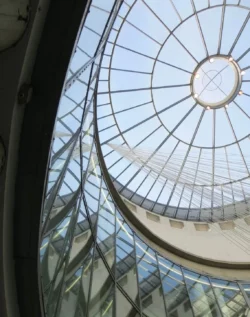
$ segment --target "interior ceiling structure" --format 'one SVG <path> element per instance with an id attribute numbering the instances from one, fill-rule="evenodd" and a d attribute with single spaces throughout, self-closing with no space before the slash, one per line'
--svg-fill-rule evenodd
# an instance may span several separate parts
<path id="1" fill-rule="evenodd" d="M 250 49 L 249 45 L 250 23 L 250 4 L 248 0 L 192 0 L 188 1 L 172 0 L 160 1 L 140 0 L 127 0 L 119 12 L 108 40 L 102 62 L 102 67 L 99 78 L 97 102 L 98 127 L 102 149 L 107 167 L 116 187 L 122 195 L 139 205 L 151 211 L 174 218 L 199 221 L 217 221 L 241 217 L 249 213 L 248 203 L 250 195 L 250 158 L 249 154 L 250 142 Z"/>

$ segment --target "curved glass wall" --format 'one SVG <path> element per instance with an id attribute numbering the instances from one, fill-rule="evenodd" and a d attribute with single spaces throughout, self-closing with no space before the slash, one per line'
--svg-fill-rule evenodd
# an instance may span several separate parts
<path id="1" fill-rule="evenodd" d="M 150 247 L 130 228 L 116 204 L 106 184 L 99 161 L 95 143 L 95 117 L 97 101 L 97 85 L 101 62 L 108 57 L 105 50 L 106 42 L 119 10 L 124 10 L 129 5 L 125 2 L 112 0 L 110 1 L 92 0 L 72 57 L 65 83 L 65 88 L 61 98 L 55 129 L 44 204 L 43 219 L 41 228 L 40 267 L 43 300 L 46 316 L 55 317 L 115 316 L 119 317 L 146 316 L 169 317 L 186 316 L 190 317 L 215 316 L 248 316 L 250 307 L 250 284 L 242 282 L 221 280 L 198 274 L 176 264 L 163 257 Z"/>

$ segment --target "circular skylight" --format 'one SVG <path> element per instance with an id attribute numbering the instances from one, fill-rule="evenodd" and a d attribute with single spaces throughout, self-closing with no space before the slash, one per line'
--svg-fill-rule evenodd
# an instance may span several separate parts
<path id="1" fill-rule="evenodd" d="M 239 94 L 241 85 L 241 79 L 242 75 L 239 67 L 237 63 L 230 57 L 226 56 L 217 55 L 212 57 L 210 56 L 200 63 L 195 70 L 191 79 L 191 87 L 193 96 L 199 104 L 203 106 L 208 110 L 212 108 L 213 109 L 224 107 L 228 107 L 229 103 Z"/>
<path id="2" fill-rule="evenodd" d="M 97 107 L 99 136 L 106 165 L 116 187 L 121 194 L 135 203 L 151 211 L 171 217 L 190 220 L 213 221 L 243 216 L 248 212 L 248 203 L 250 195 L 250 51 L 250 12 L 249 1 L 194 0 L 138 1 L 127 0 L 123 4 L 110 35 L 102 60 L 97 99 Z"/>

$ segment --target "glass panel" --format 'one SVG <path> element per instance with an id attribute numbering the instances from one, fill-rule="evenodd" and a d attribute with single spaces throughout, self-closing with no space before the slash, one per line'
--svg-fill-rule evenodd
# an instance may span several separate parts
<path id="1" fill-rule="evenodd" d="M 200 317 L 206 316 L 213 317 L 221 316 L 221 314 L 218 306 L 211 286 L 208 278 L 187 270 L 183 270 L 184 275 L 187 287 L 195 316 Z"/>
<path id="2" fill-rule="evenodd" d="M 113 280 L 110 275 L 106 267 L 97 250 L 95 252 L 95 258 L 93 268 L 93 272 L 91 290 L 91 295 L 88 310 L 88 317 L 100 317 L 104 316 L 108 317 L 112 317 L 113 312 L 114 300 L 114 285 Z"/>
<path id="3" fill-rule="evenodd" d="M 216 296 L 222 312 L 224 316 L 246 316 L 245 314 L 248 307 L 242 294 L 237 283 L 231 282 L 215 279 L 211 279 L 211 283 L 214 289 L 215 294 Z"/>
<path id="4" fill-rule="evenodd" d="M 246 295 L 249 299 L 250 301 L 250 284 L 241 284 L 241 285 L 244 290 L 246 294 Z"/>
<path id="5" fill-rule="evenodd" d="M 163 292 L 167 310 L 168 316 L 172 317 L 176 316 L 181 316 L 192 317 L 193 315 L 192 309 L 187 291 L 181 269 L 178 266 L 162 257 L 158 256 L 158 260 L 160 272 L 160 275 L 162 280 Z"/>
<path id="6" fill-rule="evenodd" d="M 76 313 L 74 317 L 84 317 L 86 316 L 86 312 L 90 287 L 90 281 L 93 262 L 93 247 L 91 247 L 90 251 L 86 258 L 83 262 L 81 281 L 76 310 Z"/>
<path id="7" fill-rule="evenodd" d="M 103 253 L 110 268 L 114 269 L 115 253 L 115 209 L 113 204 L 109 200 L 111 199 L 110 196 L 106 190 L 102 187 L 101 194 L 98 221 L 97 238 L 97 242 L 102 252 Z"/>
<path id="8" fill-rule="evenodd" d="M 142 312 L 146 315 L 150 317 L 157 316 L 162 317 L 166 317 L 165 307 L 163 297 L 158 295 L 163 293 L 160 279 L 159 274 L 155 252 L 151 249 L 145 244 L 137 237 L 135 236 L 137 265 L 139 281 L 140 296 L 141 300 Z"/>
<path id="9" fill-rule="evenodd" d="M 116 315 L 114 316 L 125 317 L 139 317 L 140 315 L 136 310 L 126 298 L 119 290 L 120 289 L 116 288 Z"/>
<path id="10" fill-rule="evenodd" d="M 116 277 L 117 281 L 120 285 L 127 293 L 134 302 L 139 306 L 139 299 L 137 279 L 136 261 L 134 245 L 134 239 L 133 234 L 131 230 L 125 222 L 125 221 L 117 210 L 116 225 Z"/>

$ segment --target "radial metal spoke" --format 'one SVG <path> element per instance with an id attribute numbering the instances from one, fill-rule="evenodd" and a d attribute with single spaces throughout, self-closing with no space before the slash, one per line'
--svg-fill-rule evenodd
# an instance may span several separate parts
<path id="1" fill-rule="evenodd" d="M 162 44 L 152 37 L 145 32 L 143 31 L 132 23 L 126 19 L 127 20 L 125 20 L 127 24 L 131 25 L 133 27 L 148 38 L 155 42 L 157 44 L 161 46 Z"/>
<path id="2" fill-rule="evenodd" d="M 174 30 L 170 30 L 168 27 L 162 20 L 152 9 L 145 1 L 146 0 L 142 0 L 142 1 L 145 5 L 151 12 L 161 23 L 167 30 L 169 33 L 169 37 L 171 34 L 184 49 L 197 64 L 198 64 L 198 61 L 186 47 L 178 38 L 174 33 L 175 28 Z"/>
<path id="3" fill-rule="evenodd" d="M 180 20 L 181 23 L 182 21 L 182 19 L 174 3 L 173 4 L 173 0 L 170 0 L 170 2 L 173 8 L 178 16 Z"/>
<path id="4" fill-rule="evenodd" d="M 112 113 L 98 118 L 98 120 L 106 118 L 110 116 L 111 116 L 124 112 L 137 108 L 142 106 L 147 105 L 153 102 L 151 101 L 147 102 L 134 106 L 130 107 L 129 108 L 114 112 L 112 112 Z"/>
<path id="5" fill-rule="evenodd" d="M 163 171 L 166 167 L 171 158 L 174 153 L 180 142 L 181 141 L 178 141 L 175 146 L 171 153 L 166 160 L 160 171 L 157 175 L 157 178 L 156 176 L 155 180 L 150 188 L 146 194 L 141 204 L 140 205 L 144 204 L 143 203 L 147 198 L 147 197 L 160 177 L 161 177 Z"/>
<path id="6" fill-rule="evenodd" d="M 214 186 L 215 162 L 215 145 L 216 127 L 216 110 L 213 110 L 213 125 L 212 140 L 212 144 L 213 148 L 212 153 L 212 189 L 211 206 L 211 221 L 213 218 L 214 200 Z"/>
<path id="7" fill-rule="evenodd" d="M 250 65 L 241 69 L 243 71 L 250 69 Z M 247 80 L 242 80 L 245 81 Z"/>
<path id="8" fill-rule="evenodd" d="M 102 66 L 101 68 L 104 69 L 117 71 L 124 72 L 134 73 L 141 74 L 152 75 L 152 72 L 148 72 L 133 70 L 123 69 L 119 68 L 107 67 Z"/>
<path id="9" fill-rule="evenodd" d="M 195 103 L 192 107 L 186 114 L 175 126 L 169 133 L 167 137 L 160 143 L 154 151 L 147 159 L 145 163 L 140 168 L 133 176 L 123 187 L 124 188 L 126 188 L 131 182 L 139 173 L 142 169 L 152 158 L 166 142 L 178 128 L 185 120 L 187 118 L 197 105 L 197 103 Z"/>
<path id="10" fill-rule="evenodd" d="M 122 134 L 124 134 L 135 128 L 151 119 L 166 111 L 171 108 L 177 105 L 183 101 L 184 101 L 189 98 L 190 98 L 191 95 L 189 95 L 181 99 L 167 107 L 145 119 L 134 125 L 127 129 L 123 131 L 122 130 Z M 101 145 L 108 143 L 113 140 L 117 137 L 121 135 L 119 134 L 114 136 L 108 140 L 102 143 Z"/>
<path id="11" fill-rule="evenodd" d="M 237 63 L 244 57 L 249 53 L 250 49 L 249 47 L 236 61 Z"/>
<path id="12" fill-rule="evenodd" d="M 233 50 L 234 50 L 234 49 L 240 38 L 249 20 L 250 16 L 250 12 L 249 12 L 239 32 L 238 33 L 238 34 L 230 50 L 229 51 L 228 55 L 231 55 Z"/>
<path id="13" fill-rule="evenodd" d="M 194 12 L 197 24 L 201 38 L 201 39 L 203 43 L 204 48 L 206 56 L 208 57 L 209 55 L 208 50 L 205 39 L 201 26 L 200 22 L 196 9 L 195 5 L 194 0 L 189 0 L 191 1 L 192 9 L 193 7 L 193 12 Z"/>
<path id="14" fill-rule="evenodd" d="M 200 161 L 202 150 L 203 149 L 200 149 L 197 163 L 196 168 L 194 179 L 194 181 L 191 194 L 188 210 L 187 214 L 187 218 L 186 218 L 188 221 L 191 206 L 194 192 L 194 187 L 196 183 L 197 176 L 199 168 Z"/>
<path id="15" fill-rule="evenodd" d="M 243 110 L 239 104 L 234 101 L 233 101 L 236 106 L 242 111 L 245 116 L 247 116 L 248 119 L 250 119 L 250 116 Z"/>
<path id="16" fill-rule="evenodd" d="M 166 211 L 168 207 L 173 195 L 178 182 L 181 175 L 187 159 L 191 149 L 196 136 L 199 129 L 201 123 L 206 110 L 204 108 L 201 114 L 196 127 L 189 145 L 188 149 L 184 158 L 181 166 L 175 181 L 173 189 L 170 195 L 164 211 L 164 214 L 166 214 Z M 196 103 L 195 106 L 197 105 Z"/>
<path id="17" fill-rule="evenodd" d="M 222 40 L 224 25 L 225 11 L 226 5 L 226 0 L 223 0 L 223 4 L 222 8 L 221 19 L 220 29 L 219 38 L 218 45 L 217 54 L 221 54 L 220 53 L 221 48 Z"/>
<path id="18" fill-rule="evenodd" d="M 186 87 L 190 86 L 190 82 L 189 84 L 170 85 L 165 86 L 149 87 L 137 88 L 133 89 L 117 90 L 105 91 L 104 93 L 103 91 L 99 92 L 98 91 L 98 95 L 105 94 L 110 94 L 119 93 L 130 92 L 141 91 L 159 89 L 177 88 L 182 87 Z"/>
<path id="19" fill-rule="evenodd" d="M 226 108 L 224 108 L 228 121 L 232 131 L 237 145 L 243 161 L 246 169 L 247 174 L 250 175 L 249 172 L 247 164 L 245 160 L 245 158 L 243 154 L 240 146 L 237 139 L 236 134 L 234 129 L 230 118 L 228 112 Z"/>
<path id="20" fill-rule="evenodd" d="M 136 147 L 131 148 L 131 152 L 133 152 L 133 150 L 141 144 L 147 139 L 151 136 L 157 131 L 161 128 L 161 125 L 159 126 L 155 129 L 148 135 L 135 146 Z M 135 160 L 133 160 L 127 167 L 118 174 L 118 176 L 116 176 L 115 180 L 116 180 L 133 164 Z M 123 159 L 125 157 L 122 157 L 119 159 L 111 165 L 108 169 L 112 168 L 115 165 Z M 119 191 L 123 190 L 124 186 L 123 188 Z M 142 164 L 144 164 L 143 161 Z"/>
<path id="21" fill-rule="evenodd" d="M 115 45 L 118 47 L 131 52 L 144 57 L 150 59 L 154 61 L 157 61 L 168 66 L 182 71 L 187 73 L 191 74 L 193 73 L 189 71 L 174 65 L 166 62 L 159 59 L 156 60 L 155 58 L 146 54 L 141 53 L 137 51 L 121 45 L 116 43 Z"/>

